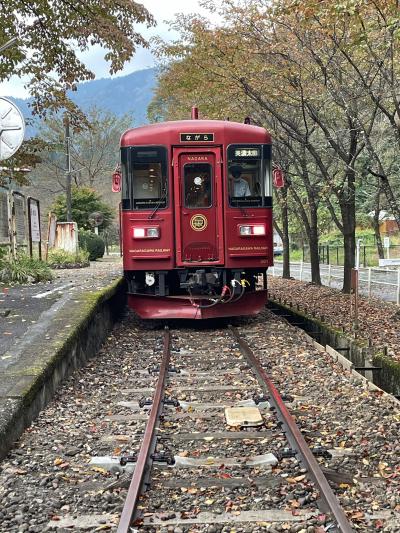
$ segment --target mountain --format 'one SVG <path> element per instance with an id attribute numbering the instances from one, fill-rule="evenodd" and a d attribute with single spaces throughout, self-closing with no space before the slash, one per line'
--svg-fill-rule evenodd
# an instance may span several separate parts
<path id="1" fill-rule="evenodd" d="M 69 92 L 68 95 L 84 112 L 94 106 L 108 110 L 119 116 L 129 113 L 134 117 L 134 125 L 138 126 L 147 122 L 147 108 L 152 98 L 156 83 L 156 68 L 150 68 L 134 72 L 128 75 L 112 78 L 104 78 L 97 80 L 89 81 L 78 85 L 77 91 Z M 17 104 L 23 114 L 27 119 L 31 117 L 29 106 L 30 99 L 21 99 L 9 97 Z M 28 134 L 32 135 L 33 131 L 32 127 L 28 127 Z"/>

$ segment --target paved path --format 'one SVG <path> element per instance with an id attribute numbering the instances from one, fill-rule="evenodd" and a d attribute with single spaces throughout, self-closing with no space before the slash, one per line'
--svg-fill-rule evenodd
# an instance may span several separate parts
<path id="1" fill-rule="evenodd" d="M 19 285 L 11 286 L 0 283 L 0 372 L 18 359 L 20 353 L 31 341 L 39 335 L 46 337 L 46 330 L 56 312 L 63 307 L 67 306 L 69 301 L 73 300 L 74 296 L 84 291 L 92 292 L 101 289 L 122 275 L 122 265 L 121 258 L 111 256 L 91 263 L 90 267 L 79 269 L 67 269 L 54 271 L 55 277 L 53 281 L 27 285 Z"/>

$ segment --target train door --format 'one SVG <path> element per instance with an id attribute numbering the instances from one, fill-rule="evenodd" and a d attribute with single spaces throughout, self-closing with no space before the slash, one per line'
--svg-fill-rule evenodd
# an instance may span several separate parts
<path id="1" fill-rule="evenodd" d="M 173 156 L 174 166 L 176 253 L 176 266 L 215 265 L 224 263 L 222 198 L 221 148 L 205 149 L 193 149 L 175 148 Z"/>

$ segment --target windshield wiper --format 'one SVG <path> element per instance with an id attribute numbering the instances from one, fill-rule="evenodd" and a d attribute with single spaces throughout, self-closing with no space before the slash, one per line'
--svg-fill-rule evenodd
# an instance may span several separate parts
<path id="1" fill-rule="evenodd" d="M 164 201 L 166 200 L 167 196 L 167 190 L 165 190 L 163 195 L 159 200 L 159 201 L 155 207 L 152 212 L 148 217 L 148 219 L 152 219 L 155 214 L 161 206 Z"/>
<path id="2" fill-rule="evenodd" d="M 239 200 L 236 200 L 236 207 L 240 208 L 241 212 L 241 213 L 244 217 L 248 217 L 248 214 L 244 207 L 239 203 Z"/>

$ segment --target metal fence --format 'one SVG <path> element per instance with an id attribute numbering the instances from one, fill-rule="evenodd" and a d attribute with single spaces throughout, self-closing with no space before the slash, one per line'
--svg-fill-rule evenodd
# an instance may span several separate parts
<path id="1" fill-rule="evenodd" d="M 395 302 L 400 306 L 400 269 L 392 268 L 382 268 L 368 267 L 359 269 L 359 290 L 362 295 L 369 297 L 377 297 L 387 301 Z M 329 264 L 329 265 L 320 264 L 321 282 L 328 287 L 341 288 L 343 280 L 343 267 Z M 311 281 L 311 264 L 306 262 L 290 262 L 290 275 L 296 279 L 303 281 Z M 274 267 L 269 268 L 268 273 L 273 276 L 278 276 L 282 275 L 283 266 L 282 262 L 276 261 Z"/>
<path id="2" fill-rule="evenodd" d="M 319 245 L 318 250 L 320 263 L 328 265 L 339 265 L 343 266 L 344 262 L 344 250 L 343 245 Z M 361 244 L 360 249 L 360 264 L 364 267 L 372 267 L 379 264 L 379 258 L 376 245 L 365 245 Z M 400 258 L 400 245 L 389 244 L 391 245 L 384 248 L 385 257 L 396 258 Z M 309 246 L 302 246 L 301 249 L 302 262 L 309 262 L 310 258 Z"/>

